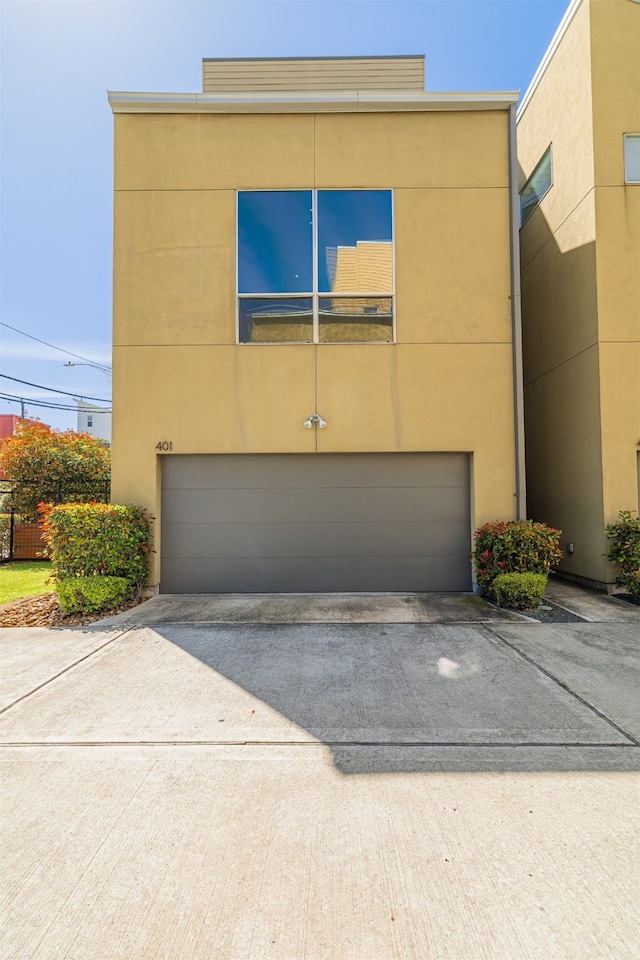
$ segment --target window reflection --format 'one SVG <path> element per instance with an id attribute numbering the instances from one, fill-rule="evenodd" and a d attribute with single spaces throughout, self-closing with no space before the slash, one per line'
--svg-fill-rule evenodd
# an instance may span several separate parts
<path id="1" fill-rule="evenodd" d="M 354 246 L 342 246 L 327 249 L 326 254 L 328 278 L 330 282 L 330 291 L 339 293 L 370 292 L 389 292 L 392 288 L 392 272 L 393 254 L 392 243 L 384 241 L 358 241 Z"/>
<path id="2" fill-rule="evenodd" d="M 241 298 L 240 303 L 239 332 L 240 342 L 248 343 L 299 342 L 313 342 L 313 308 L 312 297 L 306 298 Z"/>
<path id="3" fill-rule="evenodd" d="M 392 288 L 392 216 L 390 191 L 318 191 L 318 292 L 391 292 Z"/>
<path id="4" fill-rule="evenodd" d="M 624 141 L 625 179 L 625 183 L 640 183 L 640 134 L 624 134 Z"/>
<path id="5" fill-rule="evenodd" d="M 392 297 L 356 297 L 330 298 L 320 297 L 319 302 L 319 342 L 358 342 L 368 341 L 391 342 L 393 337 Z"/>
<path id="6" fill-rule="evenodd" d="M 391 190 L 300 190 L 238 192 L 238 262 L 239 342 L 391 342 L 393 338 L 393 262 L 392 195 Z"/>
<path id="7" fill-rule="evenodd" d="M 531 176 L 527 181 L 520 192 L 521 226 L 529 218 L 553 184 L 551 145 L 545 152 Z"/>
<path id="8" fill-rule="evenodd" d="M 311 191 L 260 191 L 238 193 L 238 293 L 311 293 L 313 289 L 312 263 L 313 256 Z"/>

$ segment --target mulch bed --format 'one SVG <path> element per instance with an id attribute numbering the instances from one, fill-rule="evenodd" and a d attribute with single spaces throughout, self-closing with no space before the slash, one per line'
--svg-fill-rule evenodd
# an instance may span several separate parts
<path id="1" fill-rule="evenodd" d="M 116 608 L 94 614 L 73 614 L 65 616 L 60 609 L 56 592 L 49 593 L 13 601 L 0 606 L 0 627 L 73 627 L 97 622 L 105 618 L 128 610 L 145 601 L 141 599 L 128 601 Z"/>
<path id="2" fill-rule="evenodd" d="M 532 609 L 515 611 L 521 614 L 542 623 L 572 623 L 585 622 L 584 618 L 544 598 L 541 606 Z M 486 596 L 482 598 L 495 607 L 497 607 L 496 599 Z"/>
<path id="3" fill-rule="evenodd" d="M 520 611 L 526 615 L 543 623 L 559 623 L 586 622 L 584 618 L 544 598 L 543 606 L 527 611 Z"/>
<path id="4" fill-rule="evenodd" d="M 616 599 L 621 600 L 634 606 L 640 607 L 640 600 L 637 600 L 629 594 L 625 593 L 614 593 L 613 596 Z"/>

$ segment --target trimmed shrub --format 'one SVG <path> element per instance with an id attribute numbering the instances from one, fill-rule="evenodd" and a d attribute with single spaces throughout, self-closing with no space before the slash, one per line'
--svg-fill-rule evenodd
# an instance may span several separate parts
<path id="1" fill-rule="evenodd" d="M 90 504 L 67 504 L 48 508 L 41 506 L 41 511 L 44 515 L 44 535 L 50 551 L 53 575 L 59 582 L 74 577 L 108 576 L 125 578 L 139 588 L 147 577 L 147 557 L 150 551 L 150 519 L 142 507 L 95 503 Z"/>
<path id="2" fill-rule="evenodd" d="M 502 521 L 485 524 L 476 530 L 474 536 L 474 549 L 472 554 L 478 584 L 492 594 L 495 577 L 505 573 L 535 573 L 547 575 L 552 567 L 559 562 L 563 555 L 559 545 L 561 532 L 544 524 L 531 521 Z"/>
<path id="3" fill-rule="evenodd" d="M 640 603 L 640 517 L 635 516 L 629 511 L 620 511 L 618 515 L 618 521 L 606 526 L 606 533 L 610 543 L 610 548 L 606 555 L 609 560 L 619 565 L 619 574 L 616 580 L 616 585 L 623 587 L 635 601 Z"/>
<path id="4" fill-rule="evenodd" d="M 9 514 L 0 513 L 0 559 L 9 558 L 10 550 L 10 542 L 11 518 Z"/>
<path id="5" fill-rule="evenodd" d="M 530 609 L 538 605 L 543 596 L 547 580 L 547 575 L 540 573 L 514 573 L 501 574 L 496 577 L 493 584 L 493 591 L 498 606 L 519 610 Z"/>
<path id="6" fill-rule="evenodd" d="M 117 607 L 126 600 L 132 599 L 135 593 L 135 586 L 131 581 L 121 577 L 103 576 L 88 576 L 62 580 L 55 586 L 61 610 L 64 614 L 79 613 L 96 613 Z"/>
<path id="7" fill-rule="evenodd" d="M 630 596 L 640 605 L 640 569 L 626 573 L 622 579 L 621 577 L 621 585 L 625 587 Z"/>

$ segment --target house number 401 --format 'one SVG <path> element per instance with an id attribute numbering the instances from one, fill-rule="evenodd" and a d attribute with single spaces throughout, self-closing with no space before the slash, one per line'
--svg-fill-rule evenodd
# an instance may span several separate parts
<path id="1" fill-rule="evenodd" d="M 172 451 L 172 442 L 168 441 L 161 441 L 156 444 L 156 449 L 163 452 Z"/>

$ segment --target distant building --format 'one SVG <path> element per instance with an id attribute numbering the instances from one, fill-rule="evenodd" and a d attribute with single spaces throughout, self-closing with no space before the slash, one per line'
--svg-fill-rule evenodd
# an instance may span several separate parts
<path id="1" fill-rule="evenodd" d="M 15 428 L 20 419 L 17 415 L 5 414 L 0 416 L 0 442 L 8 437 L 12 436 L 15 432 Z M 5 480 L 6 478 L 0 465 L 0 481 Z"/>
<path id="2" fill-rule="evenodd" d="M 20 419 L 17 415 L 5 414 L 0 415 L 0 440 L 13 435 L 15 431 L 15 428 Z"/>
<path id="3" fill-rule="evenodd" d="M 77 431 L 87 433 L 94 437 L 106 441 L 110 446 L 111 440 L 111 412 L 104 412 L 104 408 L 94 406 L 84 401 L 77 401 L 78 408 L 77 417 Z"/>

